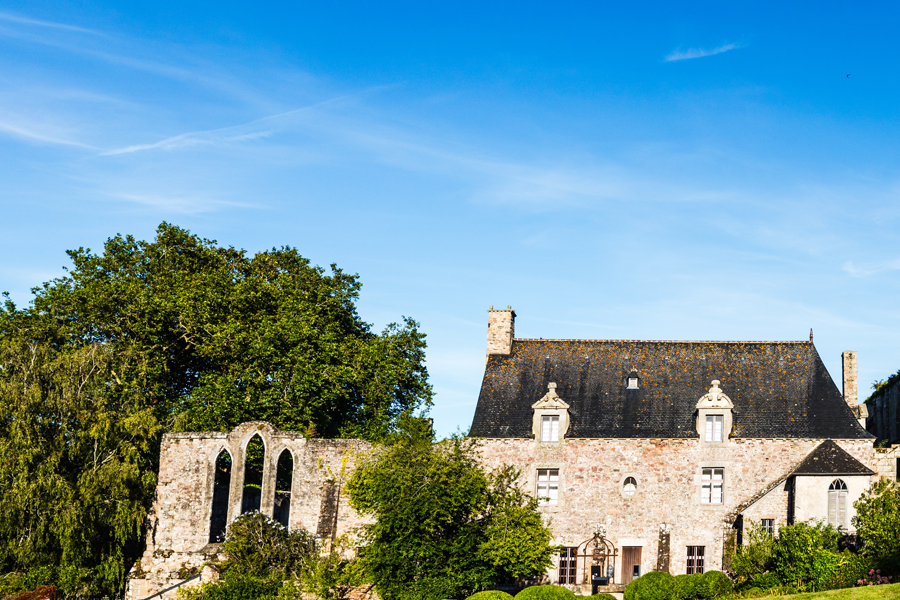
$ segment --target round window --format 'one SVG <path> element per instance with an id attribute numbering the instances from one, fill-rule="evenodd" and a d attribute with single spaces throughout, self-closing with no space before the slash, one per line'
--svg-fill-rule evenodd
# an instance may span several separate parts
<path id="1" fill-rule="evenodd" d="M 625 479 L 622 492 L 624 497 L 628 499 L 632 498 L 636 492 L 637 486 L 637 481 L 633 477 L 629 477 Z"/>

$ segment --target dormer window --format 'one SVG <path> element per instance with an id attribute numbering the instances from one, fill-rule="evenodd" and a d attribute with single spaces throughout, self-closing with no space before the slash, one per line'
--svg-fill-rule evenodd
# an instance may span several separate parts
<path id="1" fill-rule="evenodd" d="M 628 376 L 626 385 L 626 389 L 639 389 L 639 377 L 636 371 L 632 370 Z"/>
<path id="2" fill-rule="evenodd" d="M 723 442 L 723 431 L 724 415 L 706 415 L 705 441 L 710 442 Z"/>
<path id="3" fill-rule="evenodd" d="M 546 415 L 542 416 L 541 429 L 541 442 L 557 442 L 559 439 L 559 426 L 560 420 L 559 415 L 554 415 L 550 416 Z"/>

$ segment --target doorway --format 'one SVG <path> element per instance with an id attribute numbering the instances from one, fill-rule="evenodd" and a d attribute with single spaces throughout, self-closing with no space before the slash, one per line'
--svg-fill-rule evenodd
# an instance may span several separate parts
<path id="1" fill-rule="evenodd" d="M 621 583 L 625 585 L 641 575 L 641 563 L 642 547 L 630 547 L 626 546 L 622 548 L 622 574 Z"/>

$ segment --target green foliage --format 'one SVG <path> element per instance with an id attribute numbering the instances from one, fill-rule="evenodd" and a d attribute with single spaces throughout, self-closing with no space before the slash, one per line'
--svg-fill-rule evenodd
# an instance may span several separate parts
<path id="1" fill-rule="evenodd" d="M 160 426 L 152 410 L 145 408 L 146 395 L 117 382 L 115 374 L 136 359 L 97 343 L 63 350 L 29 339 L 28 332 L 7 328 L 0 339 L 0 467 L 0 568 L 4 572 L 19 571 L 25 574 L 20 581 L 25 589 L 48 584 L 58 585 L 67 595 L 116 595 L 124 581 L 125 544 L 138 536 L 156 484 L 155 463 Z"/>
<path id="2" fill-rule="evenodd" d="M 287 574 L 297 573 L 303 570 L 309 558 L 318 555 L 314 536 L 303 530 L 288 531 L 284 526 L 259 512 L 251 512 L 241 515 L 230 524 L 222 548 L 227 557 L 227 567 L 242 573 L 259 576 L 268 574 L 273 570 L 279 570 Z"/>
<path id="3" fill-rule="evenodd" d="M 856 515 L 854 522 L 862 549 L 881 569 L 890 574 L 900 574 L 900 485 L 893 481 L 882 479 L 870 487 L 854 504 Z"/>
<path id="4" fill-rule="evenodd" d="M 673 586 L 673 598 L 680 600 L 701 600 L 709 597 L 710 588 L 707 586 L 702 573 L 696 573 L 694 574 L 682 574 L 674 577 Z"/>
<path id="5" fill-rule="evenodd" d="M 554 585 L 539 585 L 537 586 L 531 586 L 524 589 L 517 593 L 515 597 L 519 600 L 574 600 L 576 597 L 574 593 L 566 588 Z"/>
<path id="6" fill-rule="evenodd" d="M 713 570 L 703 573 L 703 584 L 708 591 L 708 598 L 716 598 L 725 596 L 729 594 L 733 591 L 733 584 L 730 578 L 724 572 Z"/>
<path id="7" fill-rule="evenodd" d="M 816 590 L 827 589 L 827 584 L 839 562 L 837 548 L 840 532 L 831 525 L 826 525 L 821 522 L 798 523 L 781 528 L 773 553 L 773 564 L 782 582 L 801 590 Z"/>
<path id="8" fill-rule="evenodd" d="M 490 590 L 486 591 L 478 592 L 465 599 L 467 600 L 512 600 L 513 596 L 505 592 L 497 590 Z"/>
<path id="9" fill-rule="evenodd" d="M 624 594 L 624 600 L 670 600 L 676 593 L 675 577 L 666 572 L 657 571 L 648 573 L 632 581 L 626 588 Z"/>
<path id="10" fill-rule="evenodd" d="M 773 560 L 775 544 L 775 538 L 764 529 L 759 522 L 749 522 L 749 526 L 744 529 L 744 542 L 741 546 L 729 550 L 728 557 L 732 574 L 736 583 L 741 584 L 752 579 L 774 567 Z"/>
<path id="11" fill-rule="evenodd" d="M 430 427 L 416 419 L 405 419 L 403 434 L 395 437 L 392 442 L 359 461 L 346 486 L 351 504 L 360 514 L 374 516 L 374 522 L 363 528 L 364 550 L 360 559 L 383 600 L 414 598 L 422 600 L 464 596 L 498 581 L 541 574 L 550 566 L 554 549 L 549 544 L 551 536 L 536 510 L 536 501 L 516 485 L 518 473 L 510 468 L 487 474 L 479 463 L 475 440 L 453 439 L 432 445 Z"/>
<path id="12" fill-rule="evenodd" d="M 282 429 L 299 430 L 309 435 L 357 437 L 377 441 L 390 435 L 399 416 L 430 406 L 431 392 L 424 363 L 424 336 L 410 318 L 377 334 L 356 314 L 359 280 L 332 265 L 330 273 L 311 265 L 292 248 L 273 249 L 250 256 L 163 222 L 151 243 L 120 235 L 107 240 L 100 255 L 83 248 L 69 252 L 73 265 L 68 275 L 35 287 L 33 305 L 19 310 L 8 298 L 0 309 L 0 523 L 0 573 L 22 572 L 15 585 L 56 584 L 68 595 L 113 596 L 120 594 L 128 561 L 139 553 L 140 530 L 155 488 L 160 435 L 167 430 L 229 430 L 242 421 L 265 419 Z"/>
<path id="13" fill-rule="evenodd" d="M 283 585 L 284 579 L 277 570 L 270 575 L 256 576 L 241 572 L 237 570 L 227 570 L 217 581 L 205 583 L 199 586 L 188 586 L 179 588 L 177 596 L 179 600 L 274 600 Z"/>
<path id="14" fill-rule="evenodd" d="M 613 594 L 606 592 L 602 593 L 595 594 L 589 597 L 600 600 L 619 600 Z"/>
<path id="15" fill-rule="evenodd" d="M 342 535 L 322 550 L 307 558 L 304 568 L 291 589 L 304 592 L 322 600 L 341 600 L 349 597 L 353 588 L 364 584 L 367 580 L 358 560 L 346 558 L 351 554 L 349 540 Z M 284 599 L 289 597 L 285 592 L 290 588 L 286 585 L 279 597 Z M 290 597 L 301 598 L 303 594 Z"/>

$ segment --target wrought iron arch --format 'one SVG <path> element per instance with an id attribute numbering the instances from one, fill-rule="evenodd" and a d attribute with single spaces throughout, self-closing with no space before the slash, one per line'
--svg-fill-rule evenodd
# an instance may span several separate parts
<path id="1" fill-rule="evenodd" d="M 618 553 L 618 549 L 604 536 L 598 532 L 578 545 L 576 552 L 576 570 L 580 562 L 581 579 L 576 583 L 591 584 L 591 567 L 599 565 L 602 576 L 607 578 L 607 585 L 614 584 L 614 577 Z"/>

